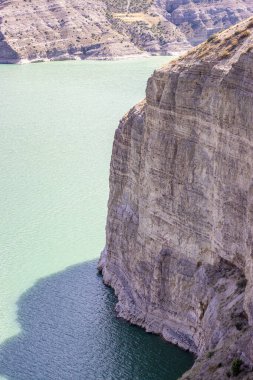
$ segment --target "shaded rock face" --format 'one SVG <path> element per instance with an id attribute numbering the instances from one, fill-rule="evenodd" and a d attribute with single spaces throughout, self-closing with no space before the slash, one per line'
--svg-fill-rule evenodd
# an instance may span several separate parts
<path id="1" fill-rule="evenodd" d="M 19 61 L 19 57 L 16 51 L 13 50 L 8 44 L 5 40 L 5 39 L 4 35 L 0 32 L 0 62 L 5 63 L 15 63 Z M 1 30 L 2 19 L 0 16 L 0 30 Z M 0 3 L 0 11 L 1 9 L 1 5 L 3 2 L 3 0 L 1 0 Z"/>
<path id="2" fill-rule="evenodd" d="M 253 36 L 251 19 L 222 33 L 212 40 L 191 51 L 184 57 L 155 72 L 148 82 L 145 100 L 132 109 L 122 120 L 115 134 L 110 171 L 110 192 L 106 233 L 106 247 L 102 254 L 99 266 L 103 273 L 104 281 L 113 287 L 118 297 L 117 311 L 120 316 L 153 332 L 161 334 L 164 338 L 196 353 L 199 358 L 193 368 L 184 379 L 226 379 L 231 373 L 233 360 L 239 359 L 243 362 L 239 378 L 252 379 L 251 371 L 253 360 L 252 338 L 253 304 L 252 230 L 253 114 Z"/>
<path id="3" fill-rule="evenodd" d="M 17 53 L 10 47 L 4 39 L 4 37 L 2 33 L 0 31 L 0 59 L 1 63 L 16 63 L 19 61 L 19 57 Z"/>

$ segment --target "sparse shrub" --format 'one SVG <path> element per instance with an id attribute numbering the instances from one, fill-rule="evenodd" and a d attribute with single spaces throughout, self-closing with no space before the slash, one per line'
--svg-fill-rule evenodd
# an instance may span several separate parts
<path id="1" fill-rule="evenodd" d="M 207 358 L 210 358 L 208 359 L 212 358 L 213 354 L 214 356 L 214 351 L 209 351 L 207 354 Z"/>
<path id="2" fill-rule="evenodd" d="M 231 44 L 234 48 L 235 47 L 237 46 L 239 42 L 237 38 L 232 38 L 231 40 Z"/>
<path id="3" fill-rule="evenodd" d="M 232 43 L 228 46 L 226 50 L 230 53 L 232 51 L 236 48 L 237 44 L 235 43 L 236 42 Z"/>
<path id="4" fill-rule="evenodd" d="M 212 42 L 214 39 L 215 41 L 216 35 L 217 34 L 214 34 L 210 36 L 207 40 L 207 42 Z"/>
<path id="5" fill-rule="evenodd" d="M 223 51 L 222 51 L 219 56 L 220 59 L 225 59 L 229 58 L 230 54 L 230 53 L 227 49 Z"/>
<path id="6" fill-rule="evenodd" d="M 242 322 L 238 321 L 238 323 L 237 321 L 235 325 L 237 330 L 240 331 L 243 329 L 244 325 Z"/>
<path id="7" fill-rule="evenodd" d="M 246 287 L 247 283 L 247 282 L 246 278 L 241 278 L 241 279 L 237 281 L 237 287 L 240 289 L 242 289 Z"/>
<path id="8" fill-rule="evenodd" d="M 253 17 L 249 22 L 247 26 L 249 28 L 253 28 Z"/>
<path id="9" fill-rule="evenodd" d="M 242 31 L 242 32 L 239 36 L 240 39 L 246 38 L 247 37 L 251 34 L 249 30 L 246 30 Z"/>
<path id="10" fill-rule="evenodd" d="M 237 358 L 233 360 L 231 367 L 231 371 L 233 376 L 238 376 L 241 371 L 241 367 L 243 363 L 241 359 Z"/>
<path id="11" fill-rule="evenodd" d="M 204 58 L 207 54 L 207 52 L 208 51 L 204 50 L 202 52 L 201 51 L 199 55 L 198 53 L 198 58 L 200 59 Z"/>

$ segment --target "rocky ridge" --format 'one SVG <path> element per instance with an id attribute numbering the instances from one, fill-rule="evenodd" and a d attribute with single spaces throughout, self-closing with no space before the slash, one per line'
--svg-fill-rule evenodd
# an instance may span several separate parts
<path id="1" fill-rule="evenodd" d="M 248 380 L 253 379 L 253 302 L 253 260 L 252 256 L 253 236 L 252 224 L 253 216 L 253 63 L 253 17 L 219 34 L 210 37 L 208 41 L 155 72 L 148 82 L 146 99 L 125 115 L 115 133 L 110 170 L 110 192 L 106 230 L 106 245 L 99 263 L 105 283 L 113 287 L 118 297 L 116 309 L 119 316 L 143 327 L 148 331 L 160 334 L 167 340 L 193 352 L 198 356 L 192 369 L 183 376 L 183 380 L 223 380 L 232 377 Z"/>
<path id="2" fill-rule="evenodd" d="M 212 2 L 205 0 L 137 0 L 133 1 L 103 0 L 0 0 L 0 63 L 33 62 L 51 60 L 78 59 L 109 59 L 121 57 L 156 54 L 173 54 L 187 50 L 193 45 L 203 41 L 211 34 L 235 23 L 253 14 L 253 0 L 239 0 L 235 2 L 231 0 L 216 0 Z"/>
<path id="3" fill-rule="evenodd" d="M 234 0 L 216 0 L 212 1 L 208 0 L 168 0 L 166 3 L 166 8 L 168 19 L 178 27 L 187 38 L 187 39 L 192 45 L 196 45 L 202 42 L 215 33 L 229 27 L 250 16 L 253 12 L 253 4 L 251 0 L 240 0 L 235 2 Z"/>

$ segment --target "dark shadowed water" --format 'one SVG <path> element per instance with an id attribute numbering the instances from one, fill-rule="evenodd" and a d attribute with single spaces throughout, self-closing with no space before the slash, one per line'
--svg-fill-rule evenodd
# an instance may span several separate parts
<path id="1" fill-rule="evenodd" d="M 111 289 L 103 285 L 101 277 L 96 272 L 96 260 L 71 267 L 59 273 L 40 280 L 18 300 L 18 320 L 22 329 L 19 335 L 10 339 L 2 345 L 0 352 L 0 374 L 11 380 L 68 380 L 72 379 L 103 380 L 177 380 L 193 363 L 192 356 L 176 347 L 167 343 L 159 337 L 151 334 L 145 333 L 143 329 L 131 325 L 120 319 L 116 318 L 114 310 L 115 297 Z"/>
<path id="2" fill-rule="evenodd" d="M 114 309 L 115 300 L 112 291 L 102 285 L 101 278 L 97 276 L 93 259 L 97 259 L 105 243 L 105 228 L 110 158 L 114 132 L 122 115 L 133 105 L 144 97 L 147 79 L 154 69 L 170 59 L 167 57 L 154 57 L 149 59 L 109 62 L 64 62 L 30 65 L 0 65 L 0 227 L 0 379 L 21 380 L 135 380 L 174 380 L 192 364 L 192 356 L 152 335 L 115 318 Z"/>

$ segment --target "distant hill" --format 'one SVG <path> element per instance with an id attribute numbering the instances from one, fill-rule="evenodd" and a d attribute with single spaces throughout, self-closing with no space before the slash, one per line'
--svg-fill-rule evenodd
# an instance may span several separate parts
<path id="1" fill-rule="evenodd" d="M 182 51 L 206 39 L 210 34 L 227 27 L 253 14 L 253 0 L 211 0 L 125 0 L 0 0 L 0 62 L 13 63 L 21 61 L 57 60 L 66 59 L 87 59 L 92 58 L 103 59 L 146 54 L 171 54 Z"/>

